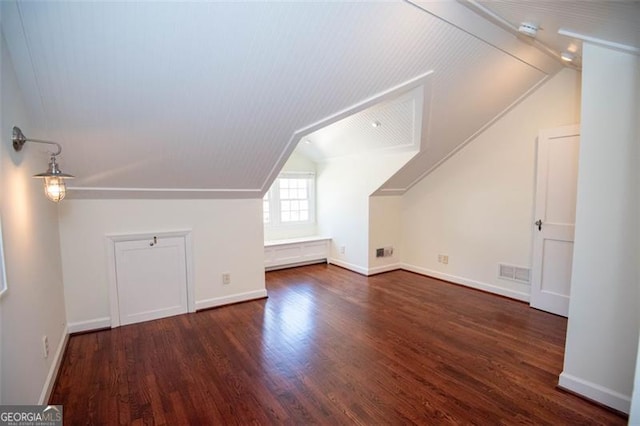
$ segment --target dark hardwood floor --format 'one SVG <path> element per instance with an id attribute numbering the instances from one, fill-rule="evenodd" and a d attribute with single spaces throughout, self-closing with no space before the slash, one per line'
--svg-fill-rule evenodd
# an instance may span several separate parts
<path id="1" fill-rule="evenodd" d="M 165 424 L 169 425 L 242 424 L 481 424 L 626 424 L 626 419 L 555 387 L 562 365 L 566 319 L 531 309 L 528 305 L 402 271 L 396 271 L 367 278 L 333 266 L 316 265 L 267 273 L 268 299 L 71 337 L 50 404 L 64 404 L 64 424 Z"/>

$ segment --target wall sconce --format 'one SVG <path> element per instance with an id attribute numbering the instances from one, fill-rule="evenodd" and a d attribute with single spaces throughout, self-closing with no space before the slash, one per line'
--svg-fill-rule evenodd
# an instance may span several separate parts
<path id="1" fill-rule="evenodd" d="M 50 152 L 51 156 L 47 171 L 33 176 L 35 178 L 43 178 L 45 195 L 52 201 L 57 202 L 61 201 L 66 196 L 66 190 L 65 179 L 75 178 L 69 174 L 63 173 L 58 167 L 56 161 L 56 157 L 62 152 L 62 146 L 58 143 L 50 141 L 26 138 L 19 127 L 14 125 L 12 139 L 14 151 L 20 151 L 26 142 L 54 145 L 58 148 L 56 152 Z"/>

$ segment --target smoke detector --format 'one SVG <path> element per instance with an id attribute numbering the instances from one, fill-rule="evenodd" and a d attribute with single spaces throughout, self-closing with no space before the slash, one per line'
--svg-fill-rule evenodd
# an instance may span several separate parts
<path id="1" fill-rule="evenodd" d="M 538 29 L 538 25 L 531 23 L 523 22 L 525 23 L 521 23 L 518 29 L 519 32 L 527 36 L 534 38 L 536 37 Z"/>

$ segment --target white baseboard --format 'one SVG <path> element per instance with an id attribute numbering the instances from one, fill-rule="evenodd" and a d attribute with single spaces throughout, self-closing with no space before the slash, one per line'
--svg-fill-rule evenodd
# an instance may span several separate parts
<path id="1" fill-rule="evenodd" d="M 241 293 L 229 296 L 207 299 L 199 301 L 196 301 L 196 310 L 201 310 L 235 303 L 259 299 L 267 297 L 267 293 L 266 289 L 256 291 Z"/>
<path id="2" fill-rule="evenodd" d="M 65 327 L 57 348 L 48 374 L 45 381 L 39 400 L 38 404 L 43 405 L 47 404 L 54 386 L 62 360 L 63 355 L 68 342 L 69 334 L 68 327 Z"/>
<path id="3" fill-rule="evenodd" d="M 328 259 L 328 263 L 333 264 L 352 271 L 366 276 L 368 275 L 369 271 L 367 268 L 357 265 L 342 261 L 342 260 L 331 258 L 333 259 Z"/>
<path id="4" fill-rule="evenodd" d="M 629 414 L 631 406 L 631 397 L 602 386 L 571 375 L 564 372 L 562 372 L 559 377 L 558 387 L 583 396 L 588 399 L 592 400 L 624 413 Z"/>
<path id="5" fill-rule="evenodd" d="M 497 286 L 490 284 L 468 279 L 431 270 L 413 265 L 403 263 L 399 266 L 405 270 L 432 277 L 473 288 L 485 291 L 491 293 L 522 301 L 529 302 L 530 294 Z"/>
<path id="6" fill-rule="evenodd" d="M 368 269 L 367 275 L 373 275 L 377 274 L 391 271 L 401 269 L 401 264 L 399 263 L 395 263 L 393 264 L 385 265 L 369 268 Z"/>
<path id="7" fill-rule="evenodd" d="M 287 264 L 268 266 L 265 267 L 265 272 L 275 271 L 276 270 L 293 268 L 297 267 L 310 265 L 317 264 L 322 264 L 327 263 L 327 259 L 319 259 L 317 260 L 313 260 L 298 262 Z"/>
<path id="8" fill-rule="evenodd" d="M 95 330 L 109 328 L 111 328 L 111 321 L 110 317 L 103 317 L 90 320 L 71 323 L 68 324 L 68 333 L 76 333 Z"/>

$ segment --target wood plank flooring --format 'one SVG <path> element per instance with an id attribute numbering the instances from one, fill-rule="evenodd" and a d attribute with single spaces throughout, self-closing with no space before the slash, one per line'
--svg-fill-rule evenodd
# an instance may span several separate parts
<path id="1" fill-rule="evenodd" d="M 286 424 L 530 424 L 626 424 L 626 419 L 555 387 L 562 368 L 566 319 L 531 309 L 525 304 L 402 271 L 396 271 L 367 278 L 334 266 L 317 265 L 266 273 L 269 298 L 200 312 L 71 337 L 50 403 L 64 405 L 65 424 L 165 424 L 169 425 Z"/>

